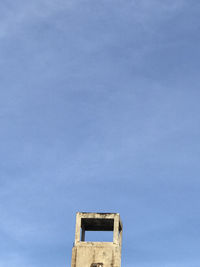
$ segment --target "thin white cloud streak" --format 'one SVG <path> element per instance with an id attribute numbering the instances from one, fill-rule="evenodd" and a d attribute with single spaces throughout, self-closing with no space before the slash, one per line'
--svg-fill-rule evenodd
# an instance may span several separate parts
<path id="1" fill-rule="evenodd" d="M 11 3 L 9 7 L 4 7 L 4 12 L 5 14 L 0 21 L 0 38 L 1 38 L 15 34 L 28 25 L 26 24 L 38 23 L 38 20 L 43 19 L 44 19 L 61 10 L 69 9 L 72 5 L 73 1 L 70 0 L 66 1 L 61 0 L 57 1 L 55 1 L 39 0 L 30 2 L 24 1 L 23 0 L 19 3 L 14 7 L 13 8 Z"/>
<path id="2" fill-rule="evenodd" d="M 87 6 L 88 4 L 92 7 L 95 2 L 87 0 L 88 1 L 79 0 L 69 1 L 59 0 L 55 1 L 51 0 L 39 0 L 31 2 L 23 1 L 23 0 L 15 6 L 11 4 L 5 7 L 2 3 L 2 8 L 4 15 L 0 21 L 0 38 L 8 37 L 18 33 L 18 32 L 23 31 L 23 28 L 30 24 L 38 23 L 38 20 L 42 19 L 46 19 L 57 13 L 76 8 Z M 117 6 L 126 12 L 126 10 L 132 9 L 134 19 L 145 27 L 149 27 L 149 23 L 158 19 L 163 19 L 169 16 L 178 10 L 184 7 L 187 1 L 183 0 L 178 0 L 161 2 L 157 0 L 153 0 L 149 1 L 145 0 L 121 1 L 111 1 L 107 2 L 106 0 L 101 2 L 112 5 L 114 10 Z"/>

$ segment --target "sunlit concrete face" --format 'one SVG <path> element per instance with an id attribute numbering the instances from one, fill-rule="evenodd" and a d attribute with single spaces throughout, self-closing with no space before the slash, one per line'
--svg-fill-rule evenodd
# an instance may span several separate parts
<path id="1" fill-rule="evenodd" d="M 118 213 L 82 213 L 78 212 L 76 216 L 76 229 L 74 247 L 73 245 L 72 254 L 71 267 L 121 267 L 121 255 L 122 233 L 122 223 L 120 217 Z M 85 231 L 113 231 L 113 242 L 85 242 Z"/>

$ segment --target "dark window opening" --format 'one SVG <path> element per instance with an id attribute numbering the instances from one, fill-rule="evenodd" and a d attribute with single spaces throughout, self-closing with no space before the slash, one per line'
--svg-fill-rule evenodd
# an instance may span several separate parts
<path id="1" fill-rule="evenodd" d="M 88 218 L 82 218 L 81 221 L 81 230 L 82 228 L 81 237 L 81 241 L 92 242 L 113 242 L 113 235 L 114 223 L 114 219 L 110 219 Z"/>

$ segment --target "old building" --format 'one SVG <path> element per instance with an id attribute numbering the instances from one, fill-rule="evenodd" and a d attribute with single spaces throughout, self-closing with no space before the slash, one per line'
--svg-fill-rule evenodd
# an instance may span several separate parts
<path id="1" fill-rule="evenodd" d="M 76 225 L 75 240 L 74 245 L 72 250 L 72 254 L 71 267 L 121 267 L 121 255 L 122 233 L 122 223 L 120 217 L 118 213 L 92 213 L 78 212 L 76 216 Z M 110 242 L 97 242 L 85 241 L 85 231 L 113 231 L 113 240 Z"/>

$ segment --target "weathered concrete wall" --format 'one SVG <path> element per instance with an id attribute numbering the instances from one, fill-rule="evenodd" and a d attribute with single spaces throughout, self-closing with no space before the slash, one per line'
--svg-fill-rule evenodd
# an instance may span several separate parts
<path id="1" fill-rule="evenodd" d="M 77 213 L 76 229 L 75 242 L 74 246 L 72 250 L 72 256 L 71 267 L 121 267 L 121 250 L 122 228 L 122 224 L 120 220 L 119 214 L 110 214 L 104 215 L 106 214 L 90 213 Z M 103 219 L 106 224 L 106 218 L 111 219 L 109 218 L 114 218 L 113 233 L 113 242 L 89 242 L 81 241 L 80 238 L 81 218 L 89 218 L 94 218 Z M 98 227 L 102 227 L 106 229 L 106 225 L 95 226 Z M 91 228 L 94 227 L 90 225 Z"/>
<path id="2" fill-rule="evenodd" d="M 75 247 L 73 247 L 72 254 L 72 260 L 71 267 L 92 267 L 92 264 L 98 263 L 102 263 L 104 267 L 120 267 L 121 265 L 121 249 L 119 245 L 115 245 L 110 242 L 106 244 L 105 242 L 105 244 L 98 242 L 98 244 L 93 242 L 88 242 L 85 244 L 87 242 L 82 242 L 83 244 L 81 244 Z"/>

